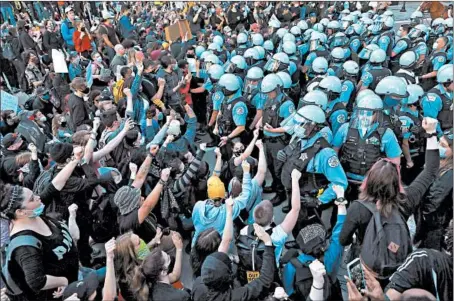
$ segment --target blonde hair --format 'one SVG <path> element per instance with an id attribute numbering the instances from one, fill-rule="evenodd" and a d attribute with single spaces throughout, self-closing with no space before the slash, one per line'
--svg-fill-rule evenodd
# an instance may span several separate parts
<path id="1" fill-rule="evenodd" d="M 136 62 L 136 58 L 135 56 L 136 54 L 136 50 L 132 48 L 127 50 L 128 64 L 133 63 L 135 66 Z"/>

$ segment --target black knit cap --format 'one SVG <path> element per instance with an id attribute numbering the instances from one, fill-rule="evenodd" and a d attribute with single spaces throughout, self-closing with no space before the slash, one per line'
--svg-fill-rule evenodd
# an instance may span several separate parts
<path id="1" fill-rule="evenodd" d="M 50 150 L 50 155 L 53 160 L 57 163 L 61 163 L 59 164 L 65 163 L 67 159 L 71 157 L 73 152 L 73 148 L 72 144 L 66 143 L 55 143 Z"/>

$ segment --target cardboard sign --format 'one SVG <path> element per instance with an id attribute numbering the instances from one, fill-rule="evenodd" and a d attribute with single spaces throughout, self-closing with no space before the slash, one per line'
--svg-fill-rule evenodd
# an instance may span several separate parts
<path id="1" fill-rule="evenodd" d="M 55 73 L 68 73 L 68 71 L 67 62 L 66 62 L 64 53 L 55 49 L 52 49 L 52 57 Z"/>
<path id="2" fill-rule="evenodd" d="M 247 271 L 246 274 L 248 283 L 249 283 L 254 280 L 260 277 L 260 272 L 258 271 Z"/>
<path id="3" fill-rule="evenodd" d="M 15 131 L 17 133 L 21 134 L 28 143 L 34 143 L 37 148 L 40 152 L 44 152 L 44 149 L 46 141 L 46 136 L 34 122 L 28 119 L 23 119 L 25 120 L 21 120 L 18 126 Z"/>
<path id="4" fill-rule="evenodd" d="M 18 107 L 18 97 L 14 95 L 8 93 L 2 90 L 1 91 L 1 109 L 2 111 L 11 110 L 17 113 Z"/>
<path id="5" fill-rule="evenodd" d="M 173 42 L 177 40 L 178 38 L 182 38 L 182 39 L 186 36 L 188 40 L 193 38 L 192 37 L 192 36 L 188 20 L 180 20 L 176 23 L 166 27 L 164 30 L 165 30 L 166 40 L 169 42 Z"/>

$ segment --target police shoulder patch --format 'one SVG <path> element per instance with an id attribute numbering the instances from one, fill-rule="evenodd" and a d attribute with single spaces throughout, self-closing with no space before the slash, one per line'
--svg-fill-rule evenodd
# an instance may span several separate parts
<path id="1" fill-rule="evenodd" d="M 381 38 L 380 41 L 380 42 L 387 43 L 389 40 L 387 36 L 385 36 Z"/>
<path id="2" fill-rule="evenodd" d="M 289 108 L 289 113 L 292 114 L 295 110 L 295 109 L 294 105 L 290 105 Z"/>
<path id="3" fill-rule="evenodd" d="M 445 62 L 445 58 L 443 56 L 439 56 L 438 61 L 441 62 Z"/>
<path id="4" fill-rule="evenodd" d="M 427 100 L 431 102 L 435 101 L 436 100 L 436 96 L 434 95 L 428 94 L 427 96 Z"/>
<path id="5" fill-rule="evenodd" d="M 235 111 L 236 115 L 243 115 L 245 112 L 243 107 L 241 106 L 239 106 Z"/>
<path id="6" fill-rule="evenodd" d="M 221 100 L 222 96 L 220 93 L 216 92 L 213 96 L 213 101 L 217 101 L 216 102 Z"/>
<path id="7" fill-rule="evenodd" d="M 340 123 L 345 123 L 346 119 L 345 121 L 345 115 L 343 114 L 341 114 L 337 116 L 337 122 Z"/>
<path id="8" fill-rule="evenodd" d="M 348 90 L 348 86 L 345 84 L 343 85 L 342 86 L 342 91 L 344 92 Z"/>
<path id="9" fill-rule="evenodd" d="M 328 159 L 328 165 L 333 168 L 338 166 L 340 163 L 338 157 L 335 155 L 334 155 Z"/>

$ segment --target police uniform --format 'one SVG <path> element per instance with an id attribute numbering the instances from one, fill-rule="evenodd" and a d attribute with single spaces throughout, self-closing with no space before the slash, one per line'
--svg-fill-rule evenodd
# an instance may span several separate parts
<path id="1" fill-rule="evenodd" d="M 281 199 L 285 196 L 283 187 L 280 179 L 280 175 L 282 166 L 281 162 L 277 160 L 277 152 L 285 147 L 287 140 L 284 133 L 273 133 L 269 132 L 264 129 L 264 140 L 263 138 L 266 154 L 268 168 L 273 178 L 273 185 Z M 268 124 L 275 128 L 279 128 L 281 122 L 295 111 L 294 105 L 291 99 L 287 97 L 284 93 L 281 93 L 273 99 L 267 99 L 264 107 L 262 119 L 262 125 Z"/>
<path id="2" fill-rule="evenodd" d="M 341 100 L 340 98 L 336 98 L 336 99 L 328 103 L 328 105 L 325 112 L 326 112 L 326 118 L 329 123 L 333 133 L 334 136 L 336 133 L 342 125 L 348 121 L 348 114 L 345 105 Z"/>
<path id="3" fill-rule="evenodd" d="M 341 77 L 342 73 L 342 66 L 343 62 L 339 62 L 341 63 L 331 63 L 327 71 L 327 74 L 331 76 Z"/>
<path id="4" fill-rule="evenodd" d="M 424 117 L 429 117 L 433 118 L 438 119 L 437 131 L 440 133 L 445 130 L 449 129 L 453 127 L 453 92 L 450 92 L 445 89 L 442 84 L 438 84 L 424 95 L 421 101 L 423 112 Z"/>
<path id="5" fill-rule="evenodd" d="M 340 160 L 346 172 L 348 178 L 357 181 L 362 181 L 367 172 L 379 158 L 385 157 L 390 158 L 400 157 L 402 152 L 396 137 L 391 128 L 380 128 L 377 122 L 369 128 L 364 138 L 358 129 L 352 127 L 350 122 L 342 125 L 339 129 L 334 137 L 332 144 L 335 147 L 340 149 Z"/>
<path id="6" fill-rule="evenodd" d="M 243 56 L 245 52 L 248 48 L 246 45 L 240 45 L 231 52 L 231 57 L 235 57 L 233 56 L 238 55 Z"/>
<path id="7" fill-rule="evenodd" d="M 394 41 L 394 31 L 392 30 L 388 30 L 382 33 L 381 33 L 378 39 L 378 45 L 381 49 L 385 51 L 388 59 L 391 57 Z"/>
<path id="8" fill-rule="evenodd" d="M 404 161 L 401 165 L 402 171 L 402 181 L 408 185 L 413 181 L 420 172 L 422 167 L 423 167 L 425 158 L 423 154 L 424 152 L 424 144 L 422 122 L 423 118 L 417 109 L 414 111 L 404 106 L 397 112 L 401 124 L 402 140 L 408 140 L 409 150 L 414 166 L 410 169 L 406 169 L 406 158 L 403 156 Z"/>
<path id="9" fill-rule="evenodd" d="M 421 74 L 425 74 L 430 73 L 433 71 L 438 71 L 447 61 L 447 56 L 446 52 L 442 51 L 434 51 L 429 57 L 429 58 L 425 60 L 422 69 Z M 423 80 L 422 85 L 424 90 L 426 91 L 436 85 L 435 78 L 434 76 L 434 78 L 430 78 Z"/>
<path id="10" fill-rule="evenodd" d="M 352 111 L 354 101 L 356 97 L 356 83 L 351 80 L 353 79 L 351 79 L 346 78 L 342 83 L 342 89 L 341 93 L 339 97 L 340 101 L 343 102 L 348 112 Z"/>
<path id="11" fill-rule="evenodd" d="M 355 53 L 359 53 L 358 51 L 362 44 L 359 36 L 352 36 L 350 39 L 349 43 L 348 45 L 351 51 Z"/>
<path id="12" fill-rule="evenodd" d="M 221 106 L 225 97 L 220 86 L 216 83 L 217 84 L 214 84 L 209 79 L 206 84 L 204 86 L 207 91 L 209 91 L 207 105 L 208 103 L 207 110 L 207 121 L 209 121 L 214 110 L 219 112 L 221 110 Z"/>
<path id="13" fill-rule="evenodd" d="M 408 85 L 417 83 L 416 82 L 416 77 L 415 73 L 409 70 L 405 69 L 399 69 L 396 73 L 395 71 L 395 76 L 402 78 L 406 83 Z"/>
<path id="14" fill-rule="evenodd" d="M 370 70 L 365 72 L 361 78 L 362 84 L 363 85 L 368 88 L 374 91 L 376 87 L 379 82 L 384 78 L 392 75 L 392 72 L 387 68 L 380 66 L 372 66 Z"/>
<path id="15" fill-rule="evenodd" d="M 304 66 L 308 67 L 308 69 L 307 74 L 309 78 L 313 78 L 315 75 L 312 70 L 312 62 L 318 57 L 329 57 L 330 53 L 326 48 L 322 46 L 318 46 L 316 50 L 309 53 L 309 54 L 304 64 Z"/>

